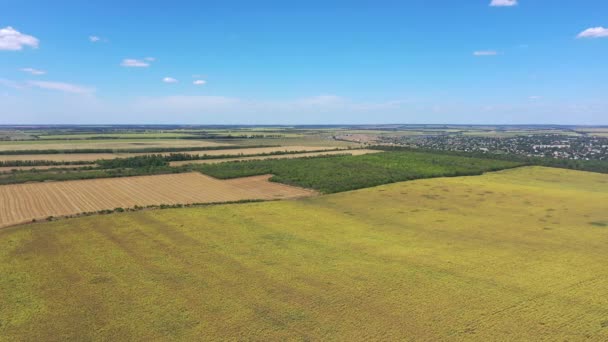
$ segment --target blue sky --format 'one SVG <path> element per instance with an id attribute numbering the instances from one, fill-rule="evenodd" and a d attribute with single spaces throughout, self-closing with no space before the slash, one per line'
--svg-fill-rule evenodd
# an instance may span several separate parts
<path id="1" fill-rule="evenodd" d="M 81 124 L 126 123 L 237 124 L 439 123 L 506 124 L 608 124 L 608 2 L 604 0 L 531 0 L 295 1 L 64 1 L 0 1 L 0 124 L 66 123 Z"/>

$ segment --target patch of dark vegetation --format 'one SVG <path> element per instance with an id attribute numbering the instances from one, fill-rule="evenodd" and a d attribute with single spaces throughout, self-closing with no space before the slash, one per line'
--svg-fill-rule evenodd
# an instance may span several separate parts
<path id="1" fill-rule="evenodd" d="M 0 175 L 0 185 L 25 183 L 34 182 L 61 181 L 107 178 L 153 175 L 189 172 L 184 168 L 174 168 L 167 166 L 162 166 L 158 167 L 129 168 L 107 169 L 102 169 L 92 168 L 73 170 L 57 169 L 59 170 L 39 170 L 14 172 L 6 175 Z"/>
<path id="2" fill-rule="evenodd" d="M 416 152 L 386 152 L 357 156 L 326 156 L 307 158 L 243 161 L 217 164 L 191 165 L 192 169 L 217 178 L 226 179 L 266 174 L 273 174 L 271 181 L 318 190 L 323 193 L 333 193 L 371 187 L 379 185 L 424 178 L 465 176 L 480 175 L 486 172 L 518 167 L 524 164 L 515 162 Z"/>
<path id="3" fill-rule="evenodd" d="M 608 222 L 606 221 L 596 221 L 594 222 L 590 222 L 589 224 L 596 227 L 608 227 Z"/>
<path id="4" fill-rule="evenodd" d="M 195 147 L 156 147 L 125 149 L 126 148 L 116 149 L 58 149 L 36 150 L 12 150 L 0 151 L 0 155 L 29 155 L 52 154 L 84 154 L 107 153 L 157 153 L 180 152 L 205 151 L 239 149 L 243 149 L 243 146 L 231 145 L 223 145 L 219 146 Z M 252 145 L 246 147 L 249 148 L 280 147 L 277 145 Z"/>
<path id="5" fill-rule="evenodd" d="M 169 165 L 168 158 L 157 154 L 151 155 L 146 155 L 127 158 L 122 158 L 103 160 L 99 160 L 96 162 L 99 167 L 103 169 L 131 168 L 152 168 L 165 167 Z"/>
<path id="6" fill-rule="evenodd" d="M 0 167 L 27 167 L 48 166 L 71 165 L 82 165 L 91 164 L 91 161 L 57 161 L 35 160 L 16 160 L 10 161 L 0 161 Z"/>

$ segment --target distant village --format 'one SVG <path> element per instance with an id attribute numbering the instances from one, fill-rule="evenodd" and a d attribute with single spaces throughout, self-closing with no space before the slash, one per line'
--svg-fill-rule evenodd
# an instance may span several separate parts
<path id="1" fill-rule="evenodd" d="M 587 160 L 608 160 L 608 138 L 588 136 L 540 135 L 531 135 L 529 136 L 499 137 L 443 136 L 408 138 L 403 138 L 391 142 L 403 145 L 418 148 L 449 151 L 495 153 L 555 158 L 560 159 Z"/>
<path id="2" fill-rule="evenodd" d="M 462 152 L 477 152 L 499 154 L 511 154 L 561 159 L 584 160 L 608 160 L 608 138 L 593 136 L 572 136 L 551 134 L 520 135 L 509 137 L 492 137 L 457 135 L 445 135 L 405 136 L 377 135 L 373 139 L 367 134 L 363 140 L 359 134 L 349 137 L 341 136 L 341 140 L 355 141 L 367 144 L 394 145 L 423 149 Z"/>

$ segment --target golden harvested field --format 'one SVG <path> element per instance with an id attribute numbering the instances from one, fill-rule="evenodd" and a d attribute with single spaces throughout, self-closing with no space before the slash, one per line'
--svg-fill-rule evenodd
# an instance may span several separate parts
<path id="1" fill-rule="evenodd" d="M 228 143 L 220 143 L 212 141 L 202 140 L 191 140 L 169 139 L 165 140 L 147 139 L 138 140 L 124 139 L 112 139 L 110 140 L 74 140 L 70 141 L 58 140 L 16 141 L 4 141 L 0 142 L 0 151 L 19 150 L 60 150 L 83 149 L 124 149 L 147 148 L 178 147 L 202 147 L 221 146 L 232 145 Z"/>
<path id="2" fill-rule="evenodd" d="M 125 158 L 137 156 L 154 154 L 167 155 L 171 153 L 88 153 L 84 154 L 49 154 L 27 155 L 0 155 L 0 161 L 27 161 L 25 160 L 40 161 L 42 160 L 47 161 L 63 162 L 72 161 L 94 161 L 102 159 L 106 159 Z M 218 150 L 197 151 L 177 152 L 192 155 L 208 155 L 212 156 L 223 155 L 248 155 L 277 152 L 317 151 L 324 150 L 333 149 L 333 147 L 321 146 L 281 146 L 277 147 L 251 148 Z"/>
<path id="3" fill-rule="evenodd" d="M 363 341 L 608 341 L 608 175 L 535 167 L 509 170 L 480 176 L 420 180 L 301 200 L 138 212 L 72 219 L 0 230 L 0 337 L 1 341 L 118 340 L 318 340 Z"/>
<path id="4" fill-rule="evenodd" d="M 201 203 L 235 201 L 249 199 L 282 199 L 311 195 L 315 192 L 304 189 L 268 182 L 269 175 L 226 181 L 219 180 L 197 173 L 179 174 L 101 179 L 10 185 L 0 186 L 0 227 L 12 225 L 53 216 L 62 216 L 122 207 L 126 208 L 151 205 Z"/>
<path id="5" fill-rule="evenodd" d="M 238 161 L 255 160 L 278 159 L 298 158 L 319 156 L 334 155 L 340 155 L 347 154 L 356 156 L 359 155 L 382 152 L 381 150 L 358 149 L 356 150 L 344 150 L 336 151 L 316 152 L 304 153 L 281 155 L 262 156 L 242 157 L 238 158 L 216 159 L 201 160 L 187 161 L 171 162 L 169 166 L 179 166 L 191 164 L 214 164 L 226 162 Z"/>

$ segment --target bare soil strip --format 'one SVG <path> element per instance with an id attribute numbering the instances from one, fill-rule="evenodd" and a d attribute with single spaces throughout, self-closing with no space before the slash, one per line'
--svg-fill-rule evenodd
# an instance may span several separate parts
<path id="1" fill-rule="evenodd" d="M 102 159 L 108 159 L 125 158 L 153 154 L 168 155 L 172 153 L 179 153 L 202 156 L 205 155 L 211 156 L 228 155 L 240 156 L 241 155 L 252 155 L 265 153 L 284 152 L 313 151 L 329 150 L 336 147 L 320 146 L 281 146 L 279 147 L 249 148 L 220 150 L 193 151 L 164 153 L 96 153 L 74 154 L 50 154 L 28 155 L 0 155 L 0 161 L 41 161 L 39 160 L 60 162 L 73 161 L 89 161 L 93 162 Z"/>
<path id="2" fill-rule="evenodd" d="M 315 191 L 269 182 L 270 175 L 223 181 L 197 173 L 87 180 L 9 185 L 0 186 L 0 228 L 46 218 L 50 216 L 64 216 L 109 209 L 168 204 L 208 203 L 258 199 L 262 200 L 294 198 L 314 195 Z"/>
<path id="3" fill-rule="evenodd" d="M 342 155 L 347 154 L 356 156 L 359 155 L 382 152 L 378 150 L 360 149 L 355 150 L 344 150 L 336 151 L 316 152 L 292 154 L 265 156 L 254 156 L 237 158 L 215 159 L 201 160 L 187 161 L 171 162 L 169 166 L 179 166 L 191 164 L 214 164 L 228 162 L 239 161 L 256 160 L 279 159 L 299 158 L 332 155 Z"/>

